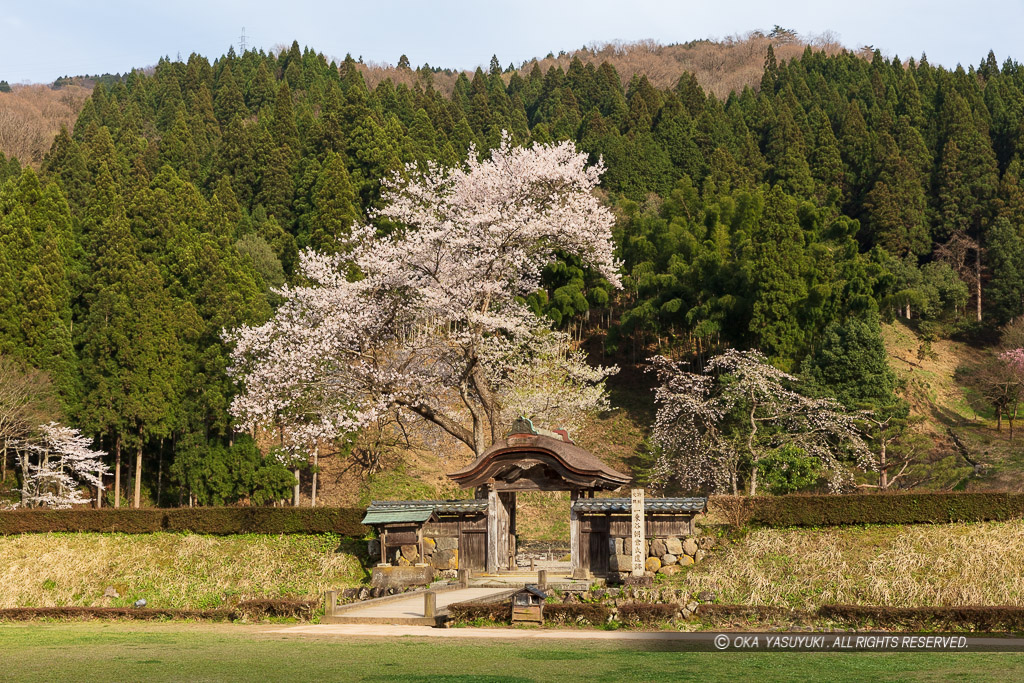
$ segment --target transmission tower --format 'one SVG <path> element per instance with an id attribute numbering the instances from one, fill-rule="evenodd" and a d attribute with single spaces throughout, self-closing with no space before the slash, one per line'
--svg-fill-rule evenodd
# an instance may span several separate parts
<path id="1" fill-rule="evenodd" d="M 240 54 L 244 54 L 246 52 L 247 46 L 245 31 L 245 27 L 243 25 L 239 41 Z"/>

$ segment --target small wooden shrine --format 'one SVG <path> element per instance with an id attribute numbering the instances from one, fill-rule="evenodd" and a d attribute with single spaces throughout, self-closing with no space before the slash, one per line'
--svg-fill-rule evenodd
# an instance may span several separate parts
<path id="1" fill-rule="evenodd" d="M 543 609 L 547 596 L 545 592 L 535 585 L 527 585 L 512 595 L 511 623 L 543 623 Z"/>

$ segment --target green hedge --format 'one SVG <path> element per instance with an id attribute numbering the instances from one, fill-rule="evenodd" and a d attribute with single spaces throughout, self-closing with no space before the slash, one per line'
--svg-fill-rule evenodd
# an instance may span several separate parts
<path id="1" fill-rule="evenodd" d="M 741 515 L 747 523 L 775 527 L 856 525 L 863 524 L 905 524 L 1000 521 L 1024 517 L 1024 493 L 994 492 L 954 492 L 950 493 L 873 493 L 869 494 L 760 496 L 739 499 L 731 496 L 712 497 L 711 506 L 723 511 L 742 505 Z"/>
<path id="2" fill-rule="evenodd" d="M 320 606 L 317 601 L 277 600 L 253 600 L 241 602 L 233 608 L 222 608 L 201 610 L 119 607 L 68 606 L 56 607 L 25 607 L 0 609 L 0 621 L 23 621 L 41 619 L 118 619 L 151 620 L 186 619 L 195 620 L 232 621 L 242 619 L 257 621 L 269 618 L 293 618 L 307 622 Z"/>
<path id="3" fill-rule="evenodd" d="M 0 512 L 0 535 L 55 532 L 148 533 L 165 531 L 223 535 L 254 533 L 275 534 L 303 533 L 307 534 L 334 533 L 349 536 L 363 536 L 369 530 L 360 523 L 364 510 L 354 508 L 282 508 L 200 507 L 169 509 L 125 509 L 21 510 Z"/>
<path id="4" fill-rule="evenodd" d="M 855 625 L 919 630 L 950 629 L 967 629 L 975 631 L 1007 631 L 1024 632 L 1024 608 L 1007 606 L 924 607 L 920 608 L 898 608 L 882 606 L 825 605 L 816 610 L 819 617 L 840 621 Z"/>

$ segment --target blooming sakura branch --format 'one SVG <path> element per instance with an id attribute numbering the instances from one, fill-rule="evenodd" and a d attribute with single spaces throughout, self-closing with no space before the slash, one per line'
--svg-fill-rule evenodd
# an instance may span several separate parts
<path id="1" fill-rule="evenodd" d="M 267 324 L 235 330 L 228 336 L 234 344 L 232 371 L 245 388 L 232 404 L 232 413 L 244 429 L 273 426 L 287 444 L 300 448 L 353 433 L 388 411 L 403 411 L 436 425 L 480 455 L 517 414 L 572 428 L 588 413 L 607 407 L 603 381 L 615 369 L 590 367 L 565 334 L 554 330 L 522 304 L 522 298 L 539 287 L 542 269 L 561 254 L 574 255 L 616 287 L 621 286 L 612 244 L 613 217 L 593 193 L 603 169 L 602 163 L 589 166 L 571 142 L 525 148 L 512 147 L 506 135 L 500 147 L 481 160 L 472 149 L 464 168 L 406 167 L 406 173 L 384 181 L 384 208 L 371 217 L 399 227 L 387 234 L 371 225 L 356 226 L 333 255 L 308 251 L 301 255 L 301 275 L 307 284 L 282 288 L 283 305 Z"/>

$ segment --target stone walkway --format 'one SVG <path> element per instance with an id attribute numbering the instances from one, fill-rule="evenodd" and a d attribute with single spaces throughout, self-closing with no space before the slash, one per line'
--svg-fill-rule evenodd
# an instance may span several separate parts
<path id="1" fill-rule="evenodd" d="M 422 593 L 417 593 L 407 598 L 352 608 L 340 614 L 338 618 L 408 619 L 424 617 L 424 598 Z M 501 593 L 507 593 L 509 588 L 468 588 L 451 591 L 444 591 L 436 594 L 436 608 L 439 613 L 445 611 L 448 605 L 455 603 L 476 600 Z M 336 625 L 332 627 L 340 628 L 349 626 Z"/>

